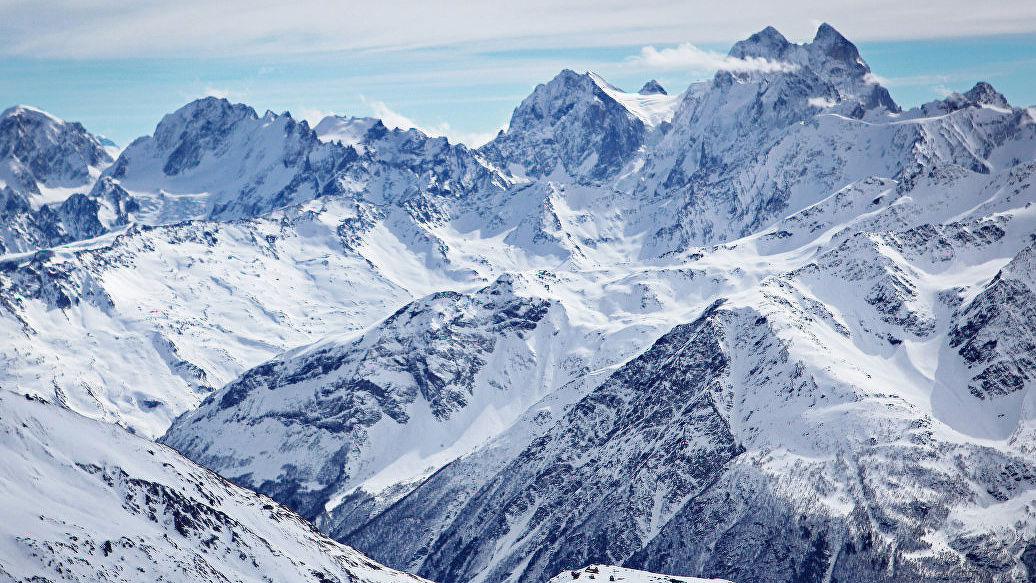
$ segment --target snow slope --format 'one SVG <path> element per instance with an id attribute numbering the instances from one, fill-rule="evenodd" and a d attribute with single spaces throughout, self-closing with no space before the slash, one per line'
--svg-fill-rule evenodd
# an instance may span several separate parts
<path id="1" fill-rule="evenodd" d="M 589 343 L 572 330 L 563 309 L 549 301 L 516 296 L 509 276 L 471 295 L 442 291 L 409 304 L 361 335 L 328 338 L 253 369 L 176 421 L 162 441 L 234 480 L 285 500 L 309 518 L 333 508 L 332 495 L 344 495 L 359 487 L 375 492 L 399 482 L 419 480 L 449 461 L 476 448 L 512 424 L 529 406 L 585 371 L 593 348 L 579 354 L 568 346 Z"/>
<path id="2" fill-rule="evenodd" d="M 717 579 L 705 579 L 693 577 L 680 577 L 668 575 L 664 575 L 607 565 L 591 565 L 582 569 L 559 574 L 548 582 L 551 583 L 567 583 L 583 578 L 584 580 L 595 579 L 606 581 L 623 581 L 630 583 L 724 583 Z"/>
<path id="3" fill-rule="evenodd" d="M 5 447 L 0 448 L 0 479 L 6 499 L 0 509 L 0 578 L 13 581 L 201 581 L 244 582 L 308 580 L 359 583 L 421 582 L 418 577 L 390 570 L 327 538 L 291 511 L 262 496 L 233 485 L 162 446 L 128 434 L 122 429 L 84 418 L 61 407 L 0 390 L 0 433 Z"/>

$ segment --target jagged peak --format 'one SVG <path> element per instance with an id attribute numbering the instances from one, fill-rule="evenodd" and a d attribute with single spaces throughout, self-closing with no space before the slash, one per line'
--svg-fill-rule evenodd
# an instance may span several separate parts
<path id="1" fill-rule="evenodd" d="M 173 112 L 164 116 L 157 126 L 153 137 L 164 147 L 179 143 L 184 132 L 205 131 L 210 133 L 228 128 L 243 120 L 258 120 L 259 116 L 253 108 L 244 104 L 233 104 L 228 99 L 209 96 L 192 101 Z"/>
<path id="2" fill-rule="evenodd" d="M 41 109 L 27 105 L 17 105 L 4 110 L 0 115 L 0 121 L 5 122 L 5 126 L 11 127 L 11 123 L 18 127 L 30 126 L 44 129 L 44 134 L 37 134 L 37 136 L 46 135 L 50 141 L 56 139 L 58 135 L 66 132 L 79 135 L 95 143 L 99 146 L 103 143 L 97 137 L 91 134 L 78 122 L 69 122 Z"/>
<path id="3" fill-rule="evenodd" d="M 741 59 L 752 58 L 760 58 L 772 61 L 787 61 L 795 65 L 815 67 L 819 62 L 832 60 L 852 65 L 855 72 L 870 70 L 860 57 L 857 47 L 827 22 L 819 26 L 812 42 L 802 44 L 792 43 L 773 27 L 769 26 L 734 45 L 729 53 L 730 56 Z"/>
<path id="4" fill-rule="evenodd" d="M 819 26 L 814 36 L 813 43 L 828 44 L 842 44 L 847 43 L 851 44 L 850 41 L 829 23 L 823 21 Z"/>
<path id="5" fill-rule="evenodd" d="M 549 113 L 545 110 L 552 108 L 550 104 L 571 99 L 573 95 L 590 92 L 609 85 L 604 79 L 592 73 L 580 74 L 567 68 L 562 70 L 549 81 L 545 83 L 537 85 L 531 94 L 516 108 L 512 117 L 511 128 L 517 127 L 522 119 L 531 112 L 535 112 L 532 116 L 536 118 Z"/>
<path id="6" fill-rule="evenodd" d="M 862 115 L 862 111 L 882 107 L 894 112 L 900 110 L 886 90 L 871 76 L 869 66 L 862 59 L 856 46 L 827 22 L 819 26 L 812 42 L 800 44 L 791 43 L 773 27 L 768 27 L 746 39 L 735 44 L 730 53 L 731 57 L 748 60 L 759 59 L 787 66 L 783 67 L 762 66 L 747 68 L 765 75 L 789 75 L 797 77 L 815 77 L 830 86 L 822 96 L 812 95 L 809 100 L 838 103 L 849 101 L 847 113 L 851 115 Z M 734 79 L 730 71 L 719 71 L 713 82 L 720 86 L 730 86 Z"/>
<path id="7" fill-rule="evenodd" d="M 227 118 L 235 114 L 238 118 L 245 117 L 253 119 L 259 119 L 257 112 L 250 106 L 239 103 L 232 103 L 225 98 L 209 96 L 197 99 L 186 104 L 163 118 L 163 123 L 168 119 L 180 119 L 184 120 L 195 119 L 218 120 Z"/>
<path id="8" fill-rule="evenodd" d="M 970 102 L 1004 108 L 1010 108 L 1010 105 L 1006 98 L 1000 93 L 990 84 L 984 81 L 979 81 L 974 87 L 962 95 Z"/>
<path id="9" fill-rule="evenodd" d="M 569 68 L 563 68 L 551 81 L 558 80 L 574 80 L 586 76 L 586 74 L 580 74 Z"/>
<path id="10" fill-rule="evenodd" d="M 936 100 L 922 105 L 921 110 L 927 115 L 935 115 L 959 110 L 970 107 L 987 106 L 1002 109 L 1011 109 L 1011 106 L 1004 96 L 998 92 L 987 82 L 981 81 L 965 93 L 955 92 L 951 93 L 941 100 Z"/>
<path id="11" fill-rule="evenodd" d="M 356 145 L 369 137 L 376 139 L 388 131 L 379 118 L 370 117 L 358 117 L 330 115 L 323 118 L 313 128 L 318 137 L 324 141 L 339 141 L 346 145 Z"/>
<path id="12" fill-rule="evenodd" d="M 644 84 L 644 86 L 637 92 L 642 95 L 654 95 L 652 94 L 668 95 L 668 93 L 660 83 L 656 80 L 652 79 Z"/>
<path id="13" fill-rule="evenodd" d="M 734 44 L 728 55 L 737 58 L 762 58 L 772 60 L 779 60 L 783 58 L 788 49 L 794 46 L 774 26 L 768 26 L 747 38 Z"/>
<path id="14" fill-rule="evenodd" d="M 4 159 L 4 166 L 15 168 L 9 165 L 14 162 L 18 170 L 10 170 L 21 177 L 11 176 L 10 180 L 18 183 L 17 188 L 38 194 L 35 182 L 52 186 L 79 186 L 90 179 L 90 168 L 102 168 L 112 162 L 112 154 L 97 137 L 87 131 L 81 123 L 65 121 L 41 109 L 26 105 L 17 105 L 0 112 L 0 154 Z"/>
<path id="15" fill-rule="evenodd" d="M 63 120 L 46 111 L 29 105 L 20 104 L 8 108 L 0 114 L 0 119 L 5 119 L 11 117 L 19 117 L 26 116 L 41 119 L 45 119 L 53 123 L 64 124 Z"/>
<path id="16" fill-rule="evenodd" d="M 809 46 L 815 50 L 820 49 L 829 57 L 843 62 L 863 64 L 856 46 L 833 27 L 825 22 L 820 25 L 812 42 Z"/>

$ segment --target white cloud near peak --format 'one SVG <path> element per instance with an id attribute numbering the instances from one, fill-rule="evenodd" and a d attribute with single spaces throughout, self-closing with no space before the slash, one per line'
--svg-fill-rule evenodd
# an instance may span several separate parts
<path id="1" fill-rule="evenodd" d="M 461 143 L 472 148 L 478 147 L 488 142 L 495 136 L 497 132 L 463 132 L 455 130 L 449 123 L 443 122 L 429 126 L 419 124 L 410 118 L 394 110 L 382 101 L 369 101 L 361 95 L 361 98 L 370 108 L 375 117 L 380 118 L 385 126 L 390 129 L 416 129 L 430 136 L 440 136 L 448 138 L 452 143 Z"/>
<path id="2" fill-rule="evenodd" d="M 384 0 L 377 2 L 329 0 L 304 0 L 288 3 L 271 0 L 181 0 L 175 3 L 164 0 L 94 0 L 75 2 L 64 0 L 10 0 L 0 3 L 0 19 L 5 33 L 0 36 L 0 54 L 73 58 L 226 56 L 303 54 L 328 51 L 409 50 L 425 47 L 463 46 L 475 51 L 496 51 L 574 47 L 611 47 L 677 43 L 692 38 L 696 43 L 731 42 L 772 24 L 792 39 L 804 39 L 815 31 L 814 20 L 821 15 L 852 40 L 912 39 L 1036 32 L 1036 3 L 1026 0 L 1009 0 L 983 5 L 980 18 L 961 18 L 976 11 L 973 0 L 934 0 L 905 7 L 900 0 L 875 0 L 866 4 L 853 0 L 800 0 L 763 4 L 753 0 L 728 0 L 720 4 L 698 0 L 649 0 L 638 4 L 622 0 L 489 0 L 451 4 L 413 0 Z"/>
<path id="3" fill-rule="evenodd" d="M 789 63 L 773 61 L 758 57 L 738 58 L 713 51 L 703 50 L 690 43 L 684 43 L 674 48 L 657 49 L 651 45 L 642 48 L 640 54 L 631 60 L 633 64 L 650 68 L 701 71 L 723 70 L 735 72 L 779 72 L 793 70 L 796 66 Z"/>

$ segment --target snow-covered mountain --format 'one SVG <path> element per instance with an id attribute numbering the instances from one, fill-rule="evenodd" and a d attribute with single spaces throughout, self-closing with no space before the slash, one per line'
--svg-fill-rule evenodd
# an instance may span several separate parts
<path id="1" fill-rule="evenodd" d="M 88 189 L 103 169 L 112 163 L 112 151 L 100 139 L 87 132 L 81 124 L 65 122 L 44 111 L 29 106 L 19 105 L 0 112 L 0 179 L 5 187 L 23 194 L 34 208 L 46 203 L 60 202 L 77 189 Z"/>
<path id="2" fill-rule="evenodd" d="M 369 119 L 330 117 L 315 126 L 212 98 L 195 102 L 164 118 L 153 135 L 133 142 L 88 190 L 94 198 L 137 201 L 124 220 L 139 223 L 98 237 L 0 258 L 0 334 L 6 334 L 0 383 L 164 441 L 225 477 L 291 506 L 332 536 L 390 566 L 441 581 L 543 581 L 595 563 L 740 581 L 1026 581 L 1036 574 L 1036 441 L 1033 236 L 1036 231 L 1036 109 L 1012 106 L 987 83 L 905 112 L 896 105 L 849 41 L 825 24 L 810 43 L 794 44 L 769 27 L 731 49 L 732 68 L 672 96 L 650 81 L 638 92 L 622 91 L 594 73 L 562 72 L 520 103 L 507 130 L 477 150 Z"/>
<path id="3" fill-rule="evenodd" d="M 151 224 L 169 223 L 188 219 L 249 217 L 316 197 L 329 179 L 337 160 L 332 149 L 322 145 L 306 122 L 297 122 L 288 114 L 278 115 L 268 111 L 262 118 L 251 108 L 242 104 L 231 104 L 225 99 L 209 97 L 195 101 L 163 118 L 156 128 L 153 136 L 140 138 L 131 143 L 105 173 L 140 201 L 138 220 Z"/>
<path id="4" fill-rule="evenodd" d="M 516 296 L 509 276 L 475 293 L 440 292 L 408 304 L 363 334 L 325 339 L 315 345 L 289 353 L 252 370 L 178 420 L 162 441 L 238 482 L 288 501 L 307 517 L 318 516 L 336 493 L 349 494 L 360 485 L 370 489 L 423 478 L 449 461 L 476 448 L 511 424 L 534 403 L 586 371 L 591 351 L 578 355 L 567 346 L 587 344 L 572 331 L 563 309 L 549 301 Z"/>
<path id="5" fill-rule="evenodd" d="M 592 74 L 578 74 L 570 70 L 565 70 L 547 84 L 541 85 L 515 109 L 507 131 L 484 146 L 482 151 L 496 166 L 536 178 L 555 176 L 573 177 L 583 181 L 594 182 L 613 177 L 623 168 L 642 145 L 648 125 L 624 104 L 619 92 Z M 632 94 L 634 98 L 647 100 L 648 96 Z"/>
<path id="6" fill-rule="evenodd" d="M 425 580 L 385 568 L 350 548 L 332 541 L 291 511 L 266 498 L 232 484 L 166 448 L 112 426 L 84 418 L 64 408 L 0 390 L 0 435 L 4 436 L 0 456 L 0 477 L 5 499 L 0 511 L 0 577 L 6 581 L 27 582 L 59 580 L 84 582 L 178 581 L 258 582 L 263 581 L 315 581 L 345 583 L 419 583 Z"/>
<path id="7" fill-rule="evenodd" d="M 112 163 L 113 148 L 86 131 L 81 124 L 65 122 L 43 111 L 21 104 L 0 113 L 0 253 L 23 252 L 96 236 L 119 224 L 125 224 L 128 211 L 133 210 L 133 201 L 118 191 L 92 192 L 94 183 L 103 169 Z"/>

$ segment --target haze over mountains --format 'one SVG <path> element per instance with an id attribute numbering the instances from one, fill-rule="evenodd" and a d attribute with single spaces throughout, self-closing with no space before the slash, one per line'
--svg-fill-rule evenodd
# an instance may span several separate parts
<path id="1" fill-rule="evenodd" d="M 187 104 L 117 154 L 83 128 L 21 105 L 0 116 L 2 251 L 0 258 L 0 383 L 2 398 L 9 475 L 47 483 L 50 497 L 116 512 L 141 535 L 126 535 L 142 569 L 209 580 L 260 580 L 264 572 L 317 580 L 410 580 L 317 533 L 293 513 L 240 487 L 271 497 L 337 540 L 392 568 L 440 582 L 561 581 L 590 564 L 616 565 L 615 580 L 652 581 L 642 570 L 734 581 L 1036 581 L 1036 207 L 1036 108 L 1011 105 L 989 84 L 902 111 L 848 40 L 825 23 L 810 43 L 793 44 L 769 26 L 730 49 L 733 67 L 681 91 L 650 82 L 637 92 L 622 91 L 594 73 L 561 72 L 519 104 L 506 131 L 477 150 L 365 118 L 328 118 L 316 125 L 211 97 Z M 108 557 L 113 534 L 86 519 L 91 509 L 55 508 L 19 488 L 20 509 L 0 530 L 6 575 L 27 581 L 35 564 L 73 580 L 134 580 Z"/>

